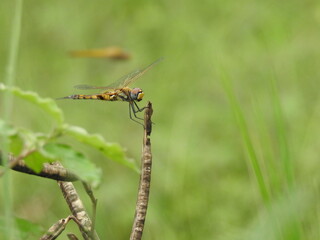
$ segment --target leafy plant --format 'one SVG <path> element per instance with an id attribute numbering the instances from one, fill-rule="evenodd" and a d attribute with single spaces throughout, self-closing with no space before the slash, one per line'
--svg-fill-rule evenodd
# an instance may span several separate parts
<path id="1" fill-rule="evenodd" d="M 107 142 L 101 135 L 88 133 L 85 129 L 65 123 L 63 114 L 61 110 L 57 105 L 54 100 L 47 98 L 41 98 L 37 93 L 29 91 L 24 91 L 16 87 L 8 87 L 0 83 L 0 91 L 12 94 L 29 102 L 41 109 L 51 117 L 54 122 L 54 126 L 52 130 L 46 133 L 42 132 L 35 132 L 30 129 L 23 128 L 18 126 L 14 126 L 10 123 L 0 118 L 0 132 L 2 139 L 6 139 L 7 143 L 7 150 L 12 156 L 9 166 L 13 167 L 18 161 L 23 160 L 30 169 L 37 173 L 41 172 L 45 163 L 50 163 L 58 161 L 69 171 L 75 175 L 83 182 L 89 186 L 95 187 L 99 185 L 102 173 L 100 168 L 95 165 L 85 154 L 77 150 L 70 144 L 60 142 L 61 137 L 68 136 L 81 143 L 95 149 L 100 152 L 109 159 L 115 161 L 136 171 L 139 171 L 132 159 L 126 157 L 125 151 L 119 144 Z M 35 229 L 32 224 L 26 220 L 20 221 L 15 222 L 16 230 L 21 233 L 13 233 L 25 236 L 27 231 Z M 6 167 L 3 171 L 7 171 Z"/>
<path id="2" fill-rule="evenodd" d="M 32 130 L 14 126 L 0 118 L 0 126 L 1 134 L 9 138 L 9 148 L 15 156 L 24 156 L 28 167 L 37 172 L 41 171 L 43 163 L 57 161 L 59 161 L 78 176 L 81 180 L 93 185 L 97 186 L 100 180 L 101 172 L 84 154 L 74 149 L 71 145 L 59 143 L 59 139 L 63 136 L 69 136 L 78 141 L 99 151 L 109 159 L 115 161 L 136 171 L 139 171 L 132 159 L 126 157 L 125 151 L 119 144 L 107 142 L 100 134 L 91 134 L 81 127 L 70 125 L 64 122 L 64 117 L 62 112 L 53 99 L 46 98 L 42 98 L 36 93 L 29 91 L 24 91 L 15 87 L 7 87 L 1 83 L 0 91 L 6 91 L 14 95 L 32 103 L 43 110 L 55 120 L 55 127 L 48 133 L 33 132 Z"/>

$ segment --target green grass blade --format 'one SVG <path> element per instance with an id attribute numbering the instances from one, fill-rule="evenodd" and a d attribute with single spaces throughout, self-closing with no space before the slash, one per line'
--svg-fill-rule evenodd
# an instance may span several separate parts
<path id="1" fill-rule="evenodd" d="M 237 123 L 243 139 L 244 144 L 248 153 L 250 160 L 259 188 L 262 198 L 266 204 L 270 201 L 270 196 L 262 171 L 261 167 L 258 160 L 257 153 L 256 153 L 252 142 L 250 138 L 249 133 L 248 127 L 242 110 L 233 90 L 231 85 L 230 80 L 225 71 L 221 67 L 220 78 L 223 86 L 226 93 Z"/>
<path id="2" fill-rule="evenodd" d="M 12 31 L 10 40 L 9 53 L 6 75 L 5 80 L 5 84 L 12 86 L 14 83 L 15 75 L 16 61 L 18 54 L 20 36 L 21 28 L 22 10 L 23 2 L 22 0 L 17 0 L 15 6 L 12 23 Z M 13 203 L 12 195 L 12 191 L 11 176 L 10 171 L 6 171 L 6 174 L 4 174 L 2 183 L 2 187 L 5 221 L 5 228 L 4 233 L 5 239 L 9 240 L 14 239 L 14 223 L 12 207 L 12 201 Z M 5 122 L 8 122 L 12 108 L 12 96 L 9 94 L 4 94 L 3 99 L 4 114 L 4 118 Z M 8 152 L 8 139 L 3 135 L 3 150 L 3 161 L 6 169 L 8 160 L 7 158 Z"/>
<path id="3" fill-rule="evenodd" d="M 302 219 L 307 217 L 309 213 L 316 201 L 315 195 L 314 195 L 309 187 L 305 186 L 300 189 L 292 189 L 292 192 L 287 192 L 283 194 L 277 199 L 273 199 L 270 203 L 270 208 L 261 211 L 260 215 L 253 221 L 246 235 L 241 237 L 241 239 L 254 240 L 254 239 L 269 240 L 287 239 L 294 240 L 304 239 L 303 234 L 300 230 L 298 225 L 296 219 Z"/>
<path id="4" fill-rule="evenodd" d="M 290 189 L 292 187 L 294 183 L 293 164 L 291 160 L 288 144 L 287 135 L 287 130 L 285 126 L 285 120 L 283 115 L 283 111 L 281 106 L 275 77 L 273 78 L 272 79 L 272 92 L 273 106 L 275 113 L 277 130 L 279 141 L 279 146 L 281 154 L 281 158 L 283 165 L 284 175 L 285 173 L 287 183 Z"/>

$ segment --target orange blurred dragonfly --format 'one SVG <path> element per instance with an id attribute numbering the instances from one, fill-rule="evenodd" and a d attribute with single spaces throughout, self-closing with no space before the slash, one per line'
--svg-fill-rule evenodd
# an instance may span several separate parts
<path id="1" fill-rule="evenodd" d="M 115 47 L 110 47 L 97 49 L 79 50 L 70 51 L 69 53 L 72 57 L 81 58 L 107 58 L 121 60 L 125 60 L 130 58 L 130 55 L 122 49 L 114 46 Z"/>
<path id="2" fill-rule="evenodd" d="M 103 89 L 104 92 L 97 94 L 87 95 L 77 94 L 64 97 L 57 99 L 80 99 L 91 100 L 114 101 L 124 101 L 129 103 L 129 113 L 130 119 L 142 125 L 144 125 L 135 119 L 144 120 L 135 114 L 142 111 L 146 108 L 139 108 L 136 102 L 138 102 L 142 100 L 144 96 L 144 92 L 139 88 L 129 88 L 128 86 L 139 78 L 151 68 L 162 60 L 162 57 L 146 67 L 142 69 L 138 69 L 122 77 L 115 82 L 107 86 L 101 87 L 97 86 L 85 85 L 76 85 L 74 88 L 88 90 L 86 89 Z M 132 118 L 132 112 L 133 114 L 136 119 Z"/>

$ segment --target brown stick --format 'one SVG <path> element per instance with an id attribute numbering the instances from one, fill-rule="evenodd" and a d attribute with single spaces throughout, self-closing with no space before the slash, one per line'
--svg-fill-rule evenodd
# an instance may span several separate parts
<path id="1" fill-rule="evenodd" d="M 79 223 L 78 225 L 82 235 L 85 240 L 99 240 L 99 238 L 97 234 L 93 229 L 92 222 L 84 207 L 84 206 L 72 182 L 66 182 L 58 181 L 58 184 L 68 205 L 70 210 L 72 214 Z M 60 163 L 56 162 L 57 166 L 62 166 Z"/>
<path id="2" fill-rule="evenodd" d="M 130 240 L 141 240 L 143 232 L 146 215 L 147 211 L 149 196 L 151 176 L 152 159 L 151 146 L 150 136 L 152 129 L 152 124 L 151 117 L 153 112 L 152 105 L 149 101 L 145 110 L 144 121 L 144 128 L 143 149 L 141 161 L 141 172 L 139 186 L 138 194 L 135 213 L 134 220 L 130 237 Z"/>
<path id="3" fill-rule="evenodd" d="M 64 219 L 61 219 L 49 228 L 49 230 L 39 239 L 42 240 L 53 240 L 57 239 L 60 234 L 64 231 L 66 226 L 71 219 L 75 220 L 76 222 L 76 219 L 71 215 Z"/>
<path id="4" fill-rule="evenodd" d="M 11 169 L 9 168 L 13 169 L 21 160 L 25 158 L 31 154 L 36 151 L 35 147 L 34 149 L 27 150 L 22 152 L 19 156 L 15 158 L 11 155 L 9 153 L 9 159 L 8 168 Z M 5 172 L 5 170 L 4 170 L 0 172 L 0 178 Z M 2 159 L 1 160 L 2 162 Z"/>
<path id="5" fill-rule="evenodd" d="M 93 236 L 95 229 L 96 212 L 97 207 L 97 203 L 98 199 L 96 199 L 93 193 L 91 186 L 84 182 L 82 182 L 83 185 L 86 192 L 90 198 L 92 203 L 92 226 L 91 233 Z"/>
<path id="6" fill-rule="evenodd" d="M 77 176 L 69 171 L 63 167 L 54 165 L 47 163 L 43 164 L 43 169 L 38 173 L 33 171 L 33 170 L 26 166 L 25 162 L 21 159 L 17 160 L 18 159 L 11 155 L 9 155 L 9 164 L 14 161 L 14 167 L 13 165 L 12 170 L 37 176 L 56 180 L 61 181 L 67 181 L 71 182 L 79 180 Z M 1 150 L 0 153 L 0 165 L 3 165 L 2 161 Z"/>
<path id="7" fill-rule="evenodd" d="M 73 234 L 69 233 L 68 235 L 67 233 L 67 237 L 70 239 L 68 240 L 78 240 L 78 238 Z"/>
<path id="8" fill-rule="evenodd" d="M 59 221 L 49 228 L 49 230 L 39 239 L 42 240 L 53 240 L 57 238 L 65 229 L 66 226 L 70 219 L 69 217 L 68 217 L 64 219 L 60 219 Z"/>

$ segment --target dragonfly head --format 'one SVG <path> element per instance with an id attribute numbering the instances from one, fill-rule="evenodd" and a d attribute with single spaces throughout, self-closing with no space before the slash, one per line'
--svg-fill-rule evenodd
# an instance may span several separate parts
<path id="1" fill-rule="evenodd" d="M 138 88 L 133 88 L 130 93 L 130 96 L 132 100 L 136 101 L 140 101 L 142 100 L 144 96 L 144 91 L 143 93 L 142 89 Z"/>

